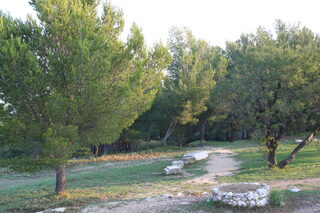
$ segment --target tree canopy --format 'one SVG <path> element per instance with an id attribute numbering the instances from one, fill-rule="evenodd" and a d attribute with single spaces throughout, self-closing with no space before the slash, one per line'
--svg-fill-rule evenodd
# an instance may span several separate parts
<path id="1" fill-rule="evenodd" d="M 127 42 L 120 41 L 119 37 L 124 25 L 123 15 L 121 11 L 114 8 L 109 4 L 104 4 L 102 15 L 97 14 L 98 1 L 63 0 L 59 1 L 47 0 L 33 0 L 32 5 L 37 12 L 39 22 L 29 17 L 27 21 L 23 22 L 2 14 L 0 20 L 0 92 L 3 108 L 3 124 L 1 128 L 3 135 L 2 145 L 21 148 L 21 154 L 9 160 L 11 168 L 22 170 L 36 170 L 49 166 L 61 169 L 77 146 L 84 143 L 111 143 L 118 138 L 122 131 L 133 123 L 136 118 L 150 107 L 156 94 L 163 76 L 162 72 L 170 61 L 170 57 L 166 48 L 160 44 L 155 45 L 152 49 L 148 50 L 144 43 L 144 39 L 140 29 L 136 25 L 132 26 Z M 56 188 L 57 193 L 64 192 L 63 188 Z"/>

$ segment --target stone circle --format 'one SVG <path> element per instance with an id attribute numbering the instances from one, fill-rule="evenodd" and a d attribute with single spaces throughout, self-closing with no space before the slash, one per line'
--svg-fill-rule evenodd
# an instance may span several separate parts
<path id="1" fill-rule="evenodd" d="M 240 207 L 247 207 L 251 208 L 254 207 L 260 207 L 264 206 L 268 204 L 270 188 L 268 184 L 252 183 L 225 183 L 218 186 L 215 186 L 212 190 L 213 197 L 213 201 L 218 201 L 224 203 L 228 205 Z"/>

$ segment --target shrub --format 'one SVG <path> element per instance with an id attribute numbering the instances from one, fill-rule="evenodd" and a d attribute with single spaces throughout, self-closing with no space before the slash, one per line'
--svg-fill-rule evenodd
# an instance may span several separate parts
<path id="1" fill-rule="evenodd" d="M 285 204 L 284 200 L 284 196 L 280 193 L 282 192 L 276 191 L 271 191 L 270 194 L 270 205 L 273 206 L 284 206 Z"/>

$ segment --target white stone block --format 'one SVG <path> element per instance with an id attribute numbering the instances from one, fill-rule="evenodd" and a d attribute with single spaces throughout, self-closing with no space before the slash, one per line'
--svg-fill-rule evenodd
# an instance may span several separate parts
<path id="1" fill-rule="evenodd" d="M 293 188 L 287 189 L 292 192 L 297 192 L 301 191 L 301 190 L 295 187 L 291 187 Z"/>
<path id="2" fill-rule="evenodd" d="M 195 163 L 197 160 L 193 157 L 183 157 L 183 159 L 182 159 L 184 163 L 184 165 L 189 165 Z"/>
<path id="3" fill-rule="evenodd" d="M 169 166 L 165 168 L 164 171 L 166 175 L 178 174 L 182 173 L 181 167 L 177 166 Z"/>
<path id="4" fill-rule="evenodd" d="M 172 166 L 180 166 L 178 167 L 183 168 L 184 166 L 184 162 L 182 161 L 172 161 Z"/>
<path id="5" fill-rule="evenodd" d="M 208 154 L 207 151 L 197 151 L 199 152 L 195 152 L 186 154 L 183 156 L 184 158 L 189 157 L 194 157 L 197 161 L 202 160 L 208 158 Z"/>

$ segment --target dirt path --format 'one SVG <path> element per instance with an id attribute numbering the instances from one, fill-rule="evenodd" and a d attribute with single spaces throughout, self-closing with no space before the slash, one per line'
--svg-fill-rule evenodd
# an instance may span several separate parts
<path id="1" fill-rule="evenodd" d="M 205 168 L 208 172 L 208 173 L 202 176 L 193 179 L 185 182 L 188 183 L 202 184 L 204 183 L 213 184 L 217 184 L 216 178 L 220 176 L 227 176 L 232 175 L 239 169 L 240 163 L 234 160 L 233 155 L 235 155 L 236 154 L 232 151 L 227 149 L 219 148 L 210 148 L 212 149 L 207 149 L 207 150 L 209 154 L 209 158 L 207 166 Z"/>
<path id="2" fill-rule="evenodd" d="M 122 213 L 126 212 L 135 213 L 142 213 L 146 212 L 151 213 L 157 213 L 174 211 L 175 212 L 191 212 L 185 207 L 189 204 L 207 200 L 210 194 L 204 192 L 203 194 L 199 194 L 198 196 L 181 194 L 179 195 L 165 195 L 152 198 L 147 198 L 143 200 L 134 201 L 126 202 L 116 202 L 106 203 L 99 206 L 90 206 L 82 210 L 81 213 L 88 213 L 92 212 L 99 213 Z M 209 154 L 209 158 L 205 169 L 209 172 L 202 176 L 184 182 L 181 184 L 217 184 L 216 177 L 221 176 L 231 175 L 239 168 L 240 164 L 233 159 L 232 157 L 235 153 L 230 150 L 225 149 L 221 148 L 203 147 L 202 150 L 207 150 Z"/>

